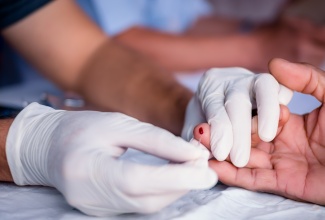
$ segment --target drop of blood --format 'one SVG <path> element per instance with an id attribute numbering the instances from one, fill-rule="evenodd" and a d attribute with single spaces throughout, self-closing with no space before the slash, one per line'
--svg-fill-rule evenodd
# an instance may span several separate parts
<path id="1" fill-rule="evenodd" d="M 202 127 L 199 128 L 199 133 L 202 135 L 204 132 Z"/>

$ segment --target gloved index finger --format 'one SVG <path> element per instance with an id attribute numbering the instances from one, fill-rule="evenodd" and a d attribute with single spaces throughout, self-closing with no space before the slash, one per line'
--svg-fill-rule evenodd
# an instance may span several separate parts
<path id="1" fill-rule="evenodd" d="M 251 142 L 251 116 L 252 106 L 249 95 L 249 91 L 246 90 L 244 86 L 240 88 L 235 88 L 234 91 L 230 92 L 229 96 L 227 96 L 225 106 L 230 119 L 232 125 L 233 135 L 233 145 L 230 154 L 230 158 L 234 165 L 238 167 L 244 167 L 248 163 L 250 154 Z"/>
<path id="2" fill-rule="evenodd" d="M 162 195 L 167 193 L 188 191 L 190 190 L 207 189 L 215 185 L 218 179 L 216 173 L 211 169 L 207 167 L 201 167 L 185 164 L 168 164 L 161 166 L 154 166 L 131 163 L 124 161 L 120 161 L 123 165 L 123 179 L 118 183 L 128 195 L 134 196 L 155 195 Z"/>
<path id="3" fill-rule="evenodd" d="M 279 118 L 280 114 L 279 95 L 279 85 L 272 75 L 268 74 L 259 74 L 256 78 L 254 85 L 254 90 L 256 98 L 258 114 L 258 133 L 260 138 L 264 141 L 268 142 L 274 139 L 277 131 Z"/>
<path id="4" fill-rule="evenodd" d="M 121 144 L 125 147 L 127 147 L 142 151 L 158 157 L 176 162 L 184 162 L 197 159 L 202 157 L 207 158 L 209 153 L 200 148 L 189 143 L 184 140 L 180 137 L 178 137 L 167 131 L 161 128 L 145 123 L 140 123 L 142 125 L 134 124 L 136 129 L 132 129 L 132 134 Z M 138 123 L 140 122 L 135 121 L 131 123 Z"/>

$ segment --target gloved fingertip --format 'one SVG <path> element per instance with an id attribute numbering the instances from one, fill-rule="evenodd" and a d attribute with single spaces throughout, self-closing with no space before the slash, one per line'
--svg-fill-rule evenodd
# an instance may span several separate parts
<path id="1" fill-rule="evenodd" d="M 188 162 L 187 164 L 193 165 L 199 167 L 203 168 L 207 168 L 208 166 L 208 161 L 207 159 L 199 158 L 199 159 L 192 161 Z"/>
<path id="2" fill-rule="evenodd" d="M 210 152 L 209 152 L 205 146 L 195 139 L 193 137 L 190 141 L 190 143 L 194 146 L 198 147 L 201 151 L 201 156 L 202 158 L 207 160 L 208 159 L 212 158 L 212 156 Z"/>
<path id="3" fill-rule="evenodd" d="M 218 122 L 212 121 L 211 124 L 211 140 L 210 138 L 211 151 L 214 157 L 219 161 L 225 161 L 228 156 L 233 146 L 233 135 L 232 128 L 231 124 L 226 123 L 222 128 L 222 129 L 214 124 Z M 217 128 L 219 129 L 214 129 Z"/>
<path id="4" fill-rule="evenodd" d="M 215 149 L 214 149 L 212 153 L 215 158 L 219 161 L 223 161 L 226 160 L 227 156 L 228 158 L 229 153 L 228 151 L 224 151 L 226 150 L 224 149 L 221 150 L 217 148 Z"/>
<path id="5" fill-rule="evenodd" d="M 275 136 L 276 135 L 267 135 L 259 134 L 260 139 L 265 142 L 269 142 L 273 140 Z"/>
<path id="6" fill-rule="evenodd" d="M 192 138 L 191 138 L 189 142 L 193 145 L 195 146 L 199 146 L 200 145 L 198 141 L 196 139 Z"/>
<path id="7" fill-rule="evenodd" d="M 279 98 L 279 103 L 283 105 L 287 105 L 291 100 L 293 96 L 293 91 L 290 89 L 282 85 L 280 85 Z"/>
<path id="8" fill-rule="evenodd" d="M 208 176 L 207 181 L 207 186 L 208 184 L 207 188 L 210 188 L 216 185 L 218 181 L 218 177 L 217 173 L 213 170 L 209 168 L 207 174 Z"/>
<path id="9" fill-rule="evenodd" d="M 280 115 L 280 110 L 278 116 L 276 116 L 277 120 L 276 123 L 272 122 L 273 123 L 269 122 L 263 121 L 262 120 L 258 121 L 258 134 L 261 140 L 268 142 L 272 141 L 275 137 L 277 132 L 278 126 L 278 122 Z"/>
<path id="10" fill-rule="evenodd" d="M 239 168 L 245 167 L 248 163 L 249 159 L 250 158 L 237 158 L 239 159 L 231 160 L 234 165 L 235 166 Z"/>

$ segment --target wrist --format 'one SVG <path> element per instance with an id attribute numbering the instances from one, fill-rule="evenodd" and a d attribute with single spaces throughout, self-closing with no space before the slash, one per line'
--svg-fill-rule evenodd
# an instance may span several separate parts
<path id="1" fill-rule="evenodd" d="M 49 151 L 52 143 L 56 142 L 53 140 L 52 135 L 57 126 L 60 122 L 59 118 L 63 111 L 54 110 L 51 108 L 32 103 L 19 113 L 13 122 L 9 130 L 6 143 L 6 154 L 12 177 L 14 181 L 17 185 L 39 185 L 52 186 L 48 170 Z"/>
<path id="2" fill-rule="evenodd" d="M 0 122 L 0 181 L 3 181 L 12 182 L 13 180 L 9 167 L 6 154 L 6 141 L 9 130 L 10 127 L 14 119 L 2 119 Z"/>
<path id="3" fill-rule="evenodd" d="M 181 135 L 185 120 L 185 116 L 188 104 L 193 96 L 192 92 L 181 86 L 175 86 L 175 90 L 170 93 L 173 93 L 169 95 L 167 102 L 167 107 L 165 113 L 164 111 L 164 116 L 168 118 L 162 121 L 166 124 L 160 126 L 170 131 L 176 135 L 180 136 Z"/>
<path id="4" fill-rule="evenodd" d="M 185 111 L 187 104 L 191 98 L 192 94 L 189 90 L 179 84 L 173 76 L 173 75 L 165 72 L 158 67 L 149 62 L 147 58 L 130 49 L 111 40 L 105 44 L 94 54 L 92 59 L 87 63 L 79 80 L 78 93 L 82 95 L 89 103 L 91 103 L 99 109 L 105 111 L 114 111 L 121 112 L 142 121 L 151 123 L 157 126 L 167 129 L 176 134 L 180 134 L 184 119 Z M 120 62 L 113 62 L 118 60 Z"/>

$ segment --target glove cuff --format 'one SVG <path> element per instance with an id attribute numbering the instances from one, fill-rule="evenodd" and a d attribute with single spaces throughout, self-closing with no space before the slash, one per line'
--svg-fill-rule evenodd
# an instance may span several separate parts
<path id="1" fill-rule="evenodd" d="M 19 114 L 15 119 L 9 130 L 6 143 L 6 153 L 9 166 L 14 182 L 18 185 L 38 185 L 53 186 L 50 182 L 49 173 L 47 168 L 48 154 L 51 143 L 52 134 L 60 120 L 58 120 L 64 111 L 55 110 L 51 108 L 40 105 L 36 103 L 32 103 L 23 110 Z"/>

